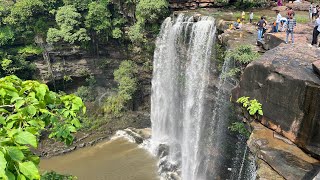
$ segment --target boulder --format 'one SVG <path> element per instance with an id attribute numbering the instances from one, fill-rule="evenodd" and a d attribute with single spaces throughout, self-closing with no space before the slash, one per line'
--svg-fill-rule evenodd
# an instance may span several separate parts
<path id="1" fill-rule="evenodd" d="M 257 165 L 258 163 L 257 176 L 261 179 L 287 179 L 294 180 L 307 179 L 311 179 L 316 176 L 320 168 L 316 165 L 320 162 L 319 161 L 309 156 L 294 144 L 288 143 L 285 137 L 278 138 L 280 135 L 275 136 L 273 131 L 265 127 L 257 122 L 252 122 L 251 125 L 253 127 L 253 131 L 247 143 L 250 150 L 252 152 L 258 156 Z"/>
<path id="2" fill-rule="evenodd" d="M 291 45 L 281 44 L 280 46 L 266 52 L 260 59 L 249 64 L 242 75 L 239 85 L 232 91 L 233 101 L 242 96 L 248 96 L 261 102 L 264 115 L 261 119 L 261 123 L 277 132 L 311 153 L 316 156 L 320 156 L 320 92 L 320 81 L 319 76 L 314 73 L 312 69 L 312 62 L 316 61 L 320 55 L 320 51 L 316 48 L 307 46 L 306 44 L 299 44 Z"/>
<path id="3" fill-rule="evenodd" d="M 313 62 L 312 65 L 314 72 L 318 74 L 319 76 L 320 74 L 320 60 Z"/>
<path id="4" fill-rule="evenodd" d="M 306 1 L 300 2 L 296 1 L 292 3 L 287 3 L 286 6 L 289 7 L 293 8 L 293 10 L 298 11 L 308 11 L 310 6 L 310 2 Z"/>
<path id="5" fill-rule="evenodd" d="M 274 7 L 270 10 L 274 11 L 278 11 L 283 12 L 287 10 L 287 7 L 285 6 L 277 6 L 275 7 Z"/>
<path id="6" fill-rule="evenodd" d="M 275 180 L 283 180 L 285 179 L 281 176 L 268 165 L 267 163 L 260 159 L 258 159 L 257 162 L 257 172 L 256 170 L 257 175 L 257 179 L 260 180 L 266 180 L 270 179 Z"/>

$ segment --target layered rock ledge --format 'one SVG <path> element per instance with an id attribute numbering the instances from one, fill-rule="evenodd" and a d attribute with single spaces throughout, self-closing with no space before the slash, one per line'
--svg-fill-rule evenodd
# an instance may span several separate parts
<path id="1" fill-rule="evenodd" d="M 241 78 L 239 86 L 233 90 L 233 100 L 243 96 L 248 96 L 256 99 L 262 103 L 264 115 L 261 120 L 261 123 L 287 138 L 301 148 L 307 151 L 316 157 L 320 156 L 320 92 L 320 77 L 312 70 L 312 63 L 316 61 L 320 56 L 320 50 L 310 47 L 306 44 L 299 44 L 291 45 L 281 44 L 280 46 L 268 51 L 258 60 L 248 65 Z"/>
<path id="2" fill-rule="evenodd" d="M 287 179 L 291 180 L 312 179 L 316 176 L 320 169 L 319 165 L 319 161 L 311 157 L 306 154 L 299 148 L 287 139 L 273 131 L 256 122 L 252 122 L 251 125 L 253 128 L 253 132 L 250 137 L 248 141 L 248 146 L 253 153 L 256 154 L 259 159 L 257 165 L 258 163 L 257 179 L 272 179 L 276 180 Z"/>

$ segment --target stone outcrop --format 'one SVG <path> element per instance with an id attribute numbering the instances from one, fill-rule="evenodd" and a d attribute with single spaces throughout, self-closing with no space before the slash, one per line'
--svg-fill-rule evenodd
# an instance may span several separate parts
<path id="1" fill-rule="evenodd" d="M 306 154 L 299 148 L 284 137 L 256 122 L 252 122 L 251 125 L 253 127 L 253 131 L 248 141 L 248 145 L 250 149 L 250 151 L 257 155 L 258 159 L 258 163 L 257 179 L 271 179 L 278 180 L 285 179 L 292 180 L 311 179 L 316 176 L 320 169 L 318 165 L 319 161 L 311 157 Z"/>
<path id="2" fill-rule="evenodd" d="M 233 90 L 233 99 L 243 96 L 248 96 L 256 99 L 262 103 L 264 115 L 261 120 L 261 123 L 289 139 L 292 142 L 316 156 L 320 155 L 320 104 L 320 79 L 318 75 L 313 72 L 311 64 L 320 57 L 320 50 L 313 47 L 309 47 L 305 44 L 288 45 L 282 44 L 280 46 L 268 51 L 258 60 L 248 65 L 241 78 L 239 86 Z M 273 151 L 269 153 L 282 153 Z"/>
<path id="3" fill-rule="evenodd" d="M 294 9 L 292 10 L 299 11 L 308 11 L 310 6 L 310 2 L 304 0 L 303 2 L 299 2 L 287 3 L 286 6 L 292 8 Z"/>
<path id="4" fill-rule="evenodd" d="M 170 8 L 175 9 L 187 9 L 204 8 L 218 6 L 219 4 L 220 3 L 216 1 L 218 0 L 169 0 Z"/>

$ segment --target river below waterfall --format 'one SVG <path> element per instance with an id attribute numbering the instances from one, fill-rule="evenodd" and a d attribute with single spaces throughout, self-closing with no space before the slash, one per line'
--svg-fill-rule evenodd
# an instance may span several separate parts
<path id="1" fill-rule="evenodd" d="M 137 144 L 131 143 L 122 138 L 119 138 L 114 140 L 103 142 L 91 147 L 87 147 L 64 155 L 53 157 L 49 159 L 42 159 L 40 165 L 41 170 L 46 171 L 52 170 L 60 173 L 73 175 L 77 176 L 79 180 L 107 180 L 154 180 L 158 179 L 157 172 L 156 159 L 151 155 L 145 149 L 139 148 Z"/>

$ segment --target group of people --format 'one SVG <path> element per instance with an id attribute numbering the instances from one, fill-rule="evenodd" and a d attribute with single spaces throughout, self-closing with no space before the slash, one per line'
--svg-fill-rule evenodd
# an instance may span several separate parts
<path id="1" fill-rule="evenodd" d="M 274 23 L 273 24 L 272 32 L 276 33 L 280 31 L 282 32 L 286 32 L 286 36 L 285 41 L 286 45 L 289 41 L 289 37 L 291 34 L 291 43 L 294 44 L 294 30 L 296 26 L 295 12 L 292 8 L 288 8 L 286 16 L 283 17 L 280 13 L 280 11 L 276 11 L 276 19 Z M 318 45 L 318 37 L 320 33 L 320 6 L 313 3 L 310 6 L 309 12 L 311 21 L 314 21 L 315 25 L 314 25 L 312 42 L 311 45 Z M 267 25 L 267 21 L 265 16 L 261 16 L 261 17 L 257 24 L 258 37 L 258 41 L 262 41 L 263 36 L 267 29 L 266 27 Z M 242 12 L 241 17 L 242 18 L 238 17 L 236 22 L 230 25 L 230 29 L 241 29 L 243 23 L 245 18 L 245 12 Z M 249 15 L 249 22 L 252 23 L 253 21 L 254 16 L 252 10 Z M 283 2 L 281 1 L 277 1 L 281 3 Z M 319 46 L 320 48 L 320 43 Z"/>
<path id="2" fill-rule="evenodd" d="M 286 17 L 282 17 L 279 11 L 275 11 L 277 15 L 276 20 L 273 25 L 273 32 L 279 32 L 279 26 L 281 26 L 280 32 L 281 31 L 286 31 L 286 37 L 285 42 L 288 43 L 288 39 L 290 34 L 291 36 L 291 42 L 293 45 L 294 41 L 294 29 L 296 26 L 296 21 L 294 17 L 295 15 L 295 13 L 292 8 L 289 8 L 287 12 L 287 16 Z M 264 17 L 263 15 L 257 24 L 258 28 L 258 41 L 262 41 L 262 39 L 263 35 L 266 30 L 267 23 L 265 15 Z"/>

